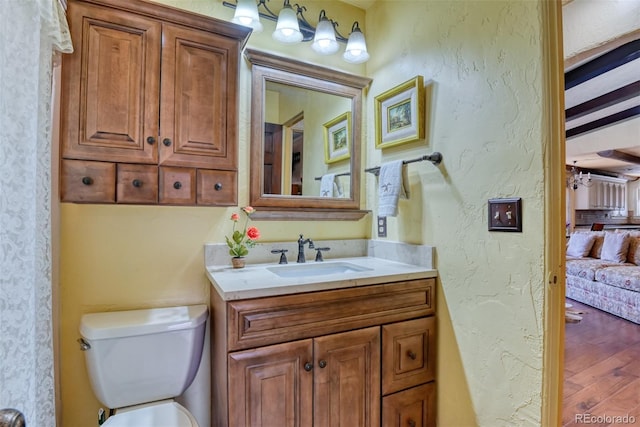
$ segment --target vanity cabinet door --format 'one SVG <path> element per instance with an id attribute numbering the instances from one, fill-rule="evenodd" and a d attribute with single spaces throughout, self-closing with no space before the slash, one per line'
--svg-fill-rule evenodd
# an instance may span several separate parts
<path id="1" fill-rule="evenodd" d="M 313 427 L 313 368 L 312 339 L 298 341 L 232 353 L 228 356 L 229 370 L 229 427 Z"/>
<path id="2" fill-rule="evenodd" d="M 435 317 L 426 317 L 418 319 L 385 325 L 382 328 L 383 355 L 382 366 L 382 393 L 385 395 L 428 382 L 435 379 L 435 336 L 436 332 L 435 323 Z"/>
<path id="3" fill-rule="evenodd" d="M 341 427 L 361 426 L 374 427 L 380 425 L 380 327 L 371 327 L 364 329 L 325 336 L 314 339 L 314 427 Z"/>
<path id="4" fill-rule="evenodd" d="M 435 404 L 436 406 L 435 398 L 436 394 L 435 387 L 435 382 L 426 384 L 387 396 L 383 397 L 383 420 L 382 422 L 384 427 L 435 427 Z"/>

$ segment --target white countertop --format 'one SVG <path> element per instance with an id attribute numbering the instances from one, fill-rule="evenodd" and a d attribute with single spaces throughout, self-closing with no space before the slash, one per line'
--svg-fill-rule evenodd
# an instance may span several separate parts
<path id="1" fill-rule="evenodd" d="M 280 277 L 266 268 L 279 266 L 277 263 L 259 264 L 250 264 L 241 269 L 234 269 L 229 266 L 206 266 L 206 272 L 214 288 L 224 301 L 281 295 L 322 290 L 348 288 L 383 283 L 424 278 L 432 278 L 437 276 L 437 270 L 430 268 L 412 264 L 408 264 L 370 256 L 363 256 L 325 260 L 325 265 L 333 262 L 346 262 L 365 269 L 364 271 L 353 271 L 315 276 L 289 277 Z M 310 261 L 306 264 L 313 264 L 316 262 Z M 287 265 L 296 265 L 294 262 Z"/>

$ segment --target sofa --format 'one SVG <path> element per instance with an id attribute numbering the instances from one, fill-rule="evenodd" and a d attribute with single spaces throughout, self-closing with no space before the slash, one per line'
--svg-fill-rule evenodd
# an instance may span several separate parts
<path id="1" fill-rule="evenodd" d="M 613 231 L 589 231 L 572 233 L 567 244 L 566 271 L 566 297 L 591 306 L 636 323 L 640 325 L 640 232 L 636 231 L 628 232 L 621 230 Z"/>

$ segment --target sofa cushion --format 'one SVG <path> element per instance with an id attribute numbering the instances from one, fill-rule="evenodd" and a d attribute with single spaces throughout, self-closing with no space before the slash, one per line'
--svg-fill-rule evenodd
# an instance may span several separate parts
<path id="1" fill-rule="evenodd" d="M 621 264 L 613 262 L 604 261 L 599 259 L 587 258 L 566 258 L 566 275 L 574 276 L 593 281 L 596 277 L 596 272 L 601 269 L 612 266 L 634 266 L 631 264 Z"/>
<path id="2" fill-rule="evenodd" d="M 627 233 L 605 232 L 604 241 L 600 258 L 604 261 L 609 261 L 621 263 L 626 262 L 629 246 L 631 239 L 630 235 Z"/>
<path id="3" fill-rule="evenodd" d="M 628 266 L 619 266 L 605 267 L 597 270 L 595 274 L 595 279 L 602 283 L 612 286 L 637 292 L 640 292 L 640 268 L 637 266 Z"/>
<path id="4" fill-rule="evenodd" d="M 570 238 L 567 249 L 566 254 L 571 257 L 584 257 L 588 256 L 594 243 L 595 239 L 595 235 L 588 233 L 573 233 Z"/>

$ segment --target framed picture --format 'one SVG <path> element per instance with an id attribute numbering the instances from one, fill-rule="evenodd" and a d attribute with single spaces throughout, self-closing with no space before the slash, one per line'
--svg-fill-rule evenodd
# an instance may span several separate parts
<path id="1" fill-rule="evenodd" d="M 376 148 L 384 148 L 418 140 L 425 137 L 424 122 L 425 110 L 425 90 L 422 76 L 417 76 L 375 97 Z"/>
<path id="2" fill-rule="evenodd" d="M 325 163 L 329 164 L 350 158 L 351 136 L 351 112 L 346 112 L 324 124 Z"/>

